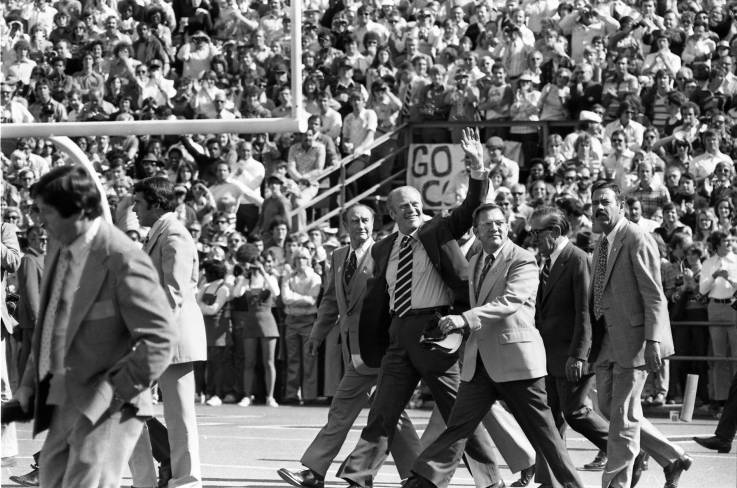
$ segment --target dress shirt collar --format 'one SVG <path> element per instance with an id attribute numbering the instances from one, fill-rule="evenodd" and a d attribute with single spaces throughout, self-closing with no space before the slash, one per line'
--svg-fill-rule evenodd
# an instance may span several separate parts
<path id="1" fill-rule="evenodd" d="M 562 236 L 556 247 L 550 255 L 550 264 L 551 268 L 563 250 L 569 242 L 569 240 L 566 236 Z"/>
<path id="2" fill-rule="evenodd" d="M 101 218 L 97 217 L 92 221 L 90 226 L 84 233 L 79 236 L 68 246 L 64 249 L 69 251 L 73 260 L 77 261 L 88 253 L 90 247 L 93 240 L 97 234 L 101 224 Z"/>
<path id="3" fill-rule="evenodd" d="M 617 235 L 622 229 L 627 221 L 627 220 L 622 214 L 619 220 L 612 230 L 606 236 L 608 243 L 608 249 L 610 253 L 611 251 L 612 245 Z"/>
<path id="4" fill-rule="evenodd" d="M 359 262 L 367 252 L 369 247 L 374 243 L 373 239 L 369 237 L 362 245 L 355 249 L 349 246 L 349 253 L 354 251 Z"/>
<path id="5" fill-rule="evenodd" d="M 506 239 L 503 243 L 497 250 L 490 254 L 493 256 L 494 262 L 497 259 L 504 248 L 507 244 L 509 240 L 510 239 Z M 486 250 L 483 250 L 482 257 L 482 264 L 486 259 L 489 254 Z"/>

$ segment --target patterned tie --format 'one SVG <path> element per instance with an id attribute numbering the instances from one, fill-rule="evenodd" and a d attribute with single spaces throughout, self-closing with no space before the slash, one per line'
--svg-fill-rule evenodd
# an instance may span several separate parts
<path id="1" fill-rule="evenodd" d="M 44 317 L 40 347 L 39 362 L 39 376 L 42 380 L 51 370 L 51 359 L 53 338 L 55 327 L 59 318 L 63 316 L 63 310 L 66 305 L 62 299 L 68 269 L 71 258 L 71 253 L 68 249 L 60 253 L 59 260 L 56 266 L 52 288 Z"/>
<path id="2" fill-rule="evenodd" d="M 540 273 L 540 285 L 543 290 L 546 285 L 550 275 L 551 260 L 550 257 L 544 258 L 544 263 Z"/>
<path id="3" fill-rule="evenodd" d="M 403 100 L 402 105 L 400 112 L 400 118 L 404 120 L 408 118 L 409 114 L 412 97 L 412 85 L 408 84 Z"/>
<path id="4" fill-rule="evenodd" d="M 344 275 L 344 283 L 347 287 L 355 273 L 357 268 L 357 259 L 355 251 L 351 251 L 347 259 L 345 264 Z"/>
<path id="5" fill-rule="evenodd" d="M 485 259 L 483 267 L 478 280 L 477 285 L 475 289 L 475 297 L 477 301 L 478 299 L 480 289 L 484 281 L 489 270 L 493 263 L 495 258 L 492 254 L 488 254 Z"/>
<path id="6" fill-rule="evenodd" d="M 607 267 L 608 249 L 608 241 L 605 235 L 601 240 L 599 249 L 599 253 L 594 274 L 594 284 L 593 297 L 594 315 L 598 320 L 603 314 L 601 306 L 602 297 L 604 289 L 604 281 Z"/>
<path id="7" fill-rule="evenodd" d="M 412 238 L 409 236 L 404 236 L 401 242 L 399 253 L 397 272 L 397 280 L 395 285 L 394 298 L 394 310 L 398 317 L 402 317 L 411 309 L 412 285 L 412 271 L 413 259 Z"/>

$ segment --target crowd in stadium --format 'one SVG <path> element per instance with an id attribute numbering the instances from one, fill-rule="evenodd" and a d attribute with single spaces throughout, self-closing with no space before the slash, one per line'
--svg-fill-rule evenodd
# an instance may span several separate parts
<path id="1" fill-rule="evenodd" d="M 165 176 L 175 185 L 176 214 L 196 240 L 201 270 L 199 302 L 206 321 L 208 360 L 196 366 L 197 400 L 215 407 L 223 403 L 314 404 L 331 397 L 339 379 L 341 359 L 336 335 L 316 357 L 307 353 L 310 328 L 315 319 L 330 254 L 349 239 L 338 222 L 305 231 L 308 223 L 337 201 L 304 212 L 300 207 L 338 180 L 314 178 L 325 169 L 347 160 L 349 176 L 389 153 L 404 133 L 375 148 L 373 141 L 402 123 L 492 121 L 480 129 L 491 186 L 486 199 L 503 207 L 513 242 L 532 249 L 529 217 L 538 206 L 557 205 L 571 221 L 569 238 L 591 253 L 598 237 L 591 232 L 591 185 L 599 179 L 614 182 L 625 192 L 627 217 L 653 236 L 660 251 L 662 283 L 672 321 L 733 322 L 733 326 L 672 327 L 676 355 L 737 356 L 737 313 L 733 307 L 737 288 L 737 178 L 733 158 L 737 156 L 737 6 L 722 0 L 623 0 L 594 2 L 546 0 L 306 0 L 302 6 L 302 60 L 291 59 L 291 11 L 283 1 L 195 0 L 13 0 L 0 4 L 1 123 L 266 118 L 292 115 L 291 62 L 302 62 L 303 105 L 310 119 L 305 133 L 81 137 L 75 139 L 102 179 L 115 225 L 143 246 L 148 231 L 134 212 L 136 183 L 153 176 Z M 16 225 L 22 248 L 33 256 L 46 253 L 47 232 L 38 224 L 31 186 L 50 169 L 67 164 L 68 157 L 45 138 L 2 139 L 2 225 Z M 700 374 L 697 404 L 702 414 L 720 416 L 732 376 L 731 362 L 673 361 L 651 378 L 641 402 L 654 406 L 682 402 L 687 374 Z M 22 321 L 9 340 L 16 343 L 10 371 L 11 384 L 21 377 L 34 325 Z M 415 143 L 459 143 L 462 127 L 414 127 Z M 383 180 L 408 162 L 402 155 L 386 159 L 378 173 Z M 265 301 L 272 312 L 255 320 L 248 307 Z M 465 196 L 466 184 L 453 185 L 459 203 Z M 390 231 L 377 218 L 376 233 L 379 238 Z M 9 296 L 17 296 L 18 284 L 8 277 Z"/>

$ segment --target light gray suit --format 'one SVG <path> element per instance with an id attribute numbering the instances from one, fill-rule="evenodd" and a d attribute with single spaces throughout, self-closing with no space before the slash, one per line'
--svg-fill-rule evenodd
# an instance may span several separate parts
<path id="1" fill-rule="evenodd" d="M 595 362 L 598 396 L 601 411 L 610 421 L 608 445 L 608 462 L 602 478 L 602 486 L 630 488 L 634 459 L 641 447 L 661 465 L 665 466 L 681 457 L 684 450 L 670 442 L 642 415 L 640 396 L 647 374 L 644 355 L 646 340 L 659 341 L 661 357 L 671 356 L 674 351 L 666 300 L 662 289 L 659 253 L 653 239 L 636 225 L 624 220 L 610 243 L 601 302 L 603 316 L 601 321 L 592 317 L 593 343 L 590 360 Z M 597 278 L 597 267 L 601 246 L 597 245 L 593 256 L 592 295 Z"/>
<path id="2" fill-rule="evenodd" d="M 206 339 L 204 321 L 196 299 L 199 266 L 196 246 L 190 234 L 174 213 L 166 213 L 154 225 L 143 249 L 150 257 L 158 273 L 159 281 L 165 292 L 179 332 L 179 340 L 175 344 L 172 363 L 161 376 L 159 383 L 163 396 L 164 411 L 171 454 L 172 479 L 169 486 L 200 487 L 201 480 L 198 433 L 194 401 L 195 389 L 193 361 L 206 360 Z M 144 429 L 144 434 L 138 444 L 130 463 L 135 485 L 147 485 L 154 474 L 150 444 L 147 438 L 148 431 Z"/>
<path id="3" fill-rule="evenodd" d="M 546 372 L 546 355 L 542 339 L 534 321 L 536 292 L 538 287 L 538 269 L 532 254 L 507 240 L 499 250 L 494 262 L 481 283 L 481 254 L 474 255 L 469 264 L 470 275 L 469 284 L 471 308 L 462 314 L 471 332 L 465 346 L 460 389 L 448 421 L 448 428 L 433 444 L 423 451 L 413 467 L 413 472 L 440 488 L 448 487 L 469 436 L 496 400 L 504 400 L 535 448 L 544 455 L 557 481 L 567 488 L 579 488 L 583 486 L 555 426 L 547 401 L 544 384 Z"/>
<path id="4" fill-rule="evenodd" d="M 100 226 L 90 245 L 89 253 L 70 307 L 64 361 L 65 373 L 62 378 L 64 390 L 63 403 L 54 405 L 47 402 L 50 396 L 48 379 L 40 378 L 38 368 L 44 324 L 40 322 L 34 331 L 32 350 L 23 378 L 22 387 L 34 392 L 34 435 L 49 428 L 40 457 L 40 485 L 51 487 L 119 487 L 123 466 L 140 434 L 144 418 L 153 415 L 150 387 L 170 363 L 177 334 L 170 308 L 165 305 L 165 296 L 154 276 L 155 271 L 148 256 L 142 253 L 121 231 L 102 220 Z M 60 251 L 58 246 L 47 254 L 46 269 L 38 317 L 45 317 Z"/>
<path id="5" fill-rule="evenodd" d="M 329 410 L 327 423 L 321 430 L 303 455 L 301 461 L 304 466 L 323 476 L 342 446 L 349 431 L 361 410 L 368 406 L 370 391 L 376 384 L 379 369 L 367 367 L 361 360 L 358 337 L 359 319 L 364 300 L 367 279 L 374 275 L 374 262 L 371 256 L 372 241 L 364 255 L 358 262 L 356 272 L 346 287 L 344 283 L 344 269 L 351 247 L 345 246 L 335 250 L 331 258 L 331 266 L 327 276 L 327 284 L 310 337 L 322 340 L 338 324 L 340 328 L 341 346 L 345 367 L 345 373 L 338 386 Z M 412 422 L 404 411 L 399 421 L 395 438 L 391 446 L 391 451 L 401 478 L 409 477 L 411 466 L 420 451 L 420 442 Z"/>

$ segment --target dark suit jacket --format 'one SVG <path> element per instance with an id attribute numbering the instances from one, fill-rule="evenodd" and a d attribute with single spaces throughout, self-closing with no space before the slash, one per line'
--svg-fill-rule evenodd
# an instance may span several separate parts
<path id="1" fill-rule="evenodd" d="M 487 179 L 481 180 L 470 179 L 466 199 L 446 217 L 436 217 L 422 225 L 418 233 L 418 238 L 428 255 L 431 262 L 443 280 L 452 289 L 454 296 L 453 307 L 456 314 L 469 309 L 468 282 L 468 262 L 456 241 L 472 226 L 472 213 L 484 201 L 487 187 Z M 375 244 L 372 249 L 371 253 L 375 263 L 373 277 L 368 280 L 366 297 L 362 311 L 359 326 L 359 339 L 362 358 L 365 364 L 370 367 L 378 367 L 389 343 L 388 331 L 391 321 L 389 306 L 390 301 L 386 279 L 386 271 L 392 247 L 398 235 L 396 231 Z"/>
<path id="2" fill-rule="evenodd" d="M 150 387 L 171 362 L 177 332 L 170 307 L 150 258 L 119 230 L 104 220 L 90 246 L 89 254 L 70 308 L 64 361 L 66 394 L 77 409 L 94 424 L 98 421 L 111 405 L 115 395 L 133 406 L 141 417 L 154 415 Z M 50 427 L 52 410 L 46 402 L 48 394 L 38 376 L 38 357 L 40 353 L 41 333 L 43 326 L 38 326 L 34 331 L 31 356 L 26 367 L 21 385 L 34 391 L 34 435 Z M 39 317 L 44 316 L 50 293 L 52 275 L 61 251 L 57 246 L 47 257 L 48 271 L 42 284 Z"/>
<path id="3" fill-rule="evenodd" d="M 569 356 L 587 361 L 591 346 L 591 325 L 589 311 L 590 262 L 587 254 L 569 242 L 563 249 L 551 268 L 546 286 L 540 285 L 537 295 L 535 320 L 545 345 L 547 360 L 547 370 L 550 375 L 561 377 L 565 376 L 565 363 Z"/>
<path id="4" fill-rule="evenodd" d="M 44 260 L 45 256 L 38 253 L 32 249 L 28 249 L 23 257 L 17 274 L 18 280 L 18 289 L 20 298 L 17 311 L 17 319 L 21 328 L 29 329 L 33 329 L 36 325 L 38 318 L 38 312 L 40 304 L 40 289 L 44 271 Z"/>

